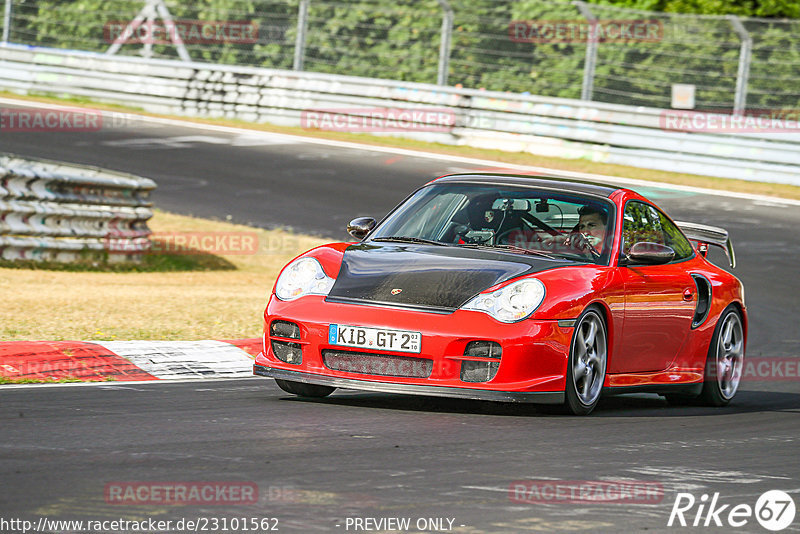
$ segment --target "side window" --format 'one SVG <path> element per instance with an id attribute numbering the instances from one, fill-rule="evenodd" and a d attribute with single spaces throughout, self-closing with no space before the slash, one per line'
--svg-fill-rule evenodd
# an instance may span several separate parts
<path id="1" fill-rule="evenodd" d="M 627 255 L 632 245 L 638 242 L 651 242 L 661 244 L 665 244 L 664 234 L 661 223 L 661 217 L 658 211 L 650 205 L 636 201 L 629 201 L 625 207 L 623 227 L 623 244 L 622 251 Z"/>
<path id="2" fill-rule="evenodd" d="M 673 223 L 662 213 L 649 204 L 636 201 L 629 201 L 626 206 L 624 214 L 623 231 L 623 253 L 627 254 L 634 243 L 639 242 L 651 242 L 669 246 L 675 250 L 675 260 L 680 260 L 692 257 L 693 249 L 690 243 Z"/>
<path id="3" fill-rule="evenodd" d="M 662 213 L 660 213 L 661 221 L 661 226 L 664 232 L 665 244 L 671 247 L 675 252 L 674 260 L 680 260 L 688 258 L 693 255 L 693 248 L 691 244 L 675 225 Z"/>

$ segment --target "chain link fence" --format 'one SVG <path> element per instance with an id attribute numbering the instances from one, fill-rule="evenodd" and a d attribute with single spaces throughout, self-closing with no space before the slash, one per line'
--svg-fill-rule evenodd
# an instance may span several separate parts
<path id="1" fill-rule="evenodd" d="M 779 20 L 655 13 L 603 5 L 549 0 L 362 0 L 349 2 L 333 0 L 203 0 L 194 3 L 171 0 L 5 0 L 3 42 L 110 53 L 311 71 L 457 86 L 469 88 L 668 108 L 672 105 L 674 84 L 690 85 L 686 107 L 723 112 L 749 110 L 798 109 L 800 103 L 800 20 Z"/>

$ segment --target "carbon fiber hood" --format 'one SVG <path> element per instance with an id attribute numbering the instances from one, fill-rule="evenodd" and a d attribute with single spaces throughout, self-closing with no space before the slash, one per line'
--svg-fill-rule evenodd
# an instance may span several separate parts
<path id="1" fill-rule="evenodd" d="M 453 311 L 482 291 L 496 284 L 522 275 L 563 266 L 576 264 L 572 261 L 459 247 L 409 244 L 384 244 L 370 243 L 349 246 L 345 251 L 339 273 L 328 297 L 330 301 L 360 302 L 446 311 Z"/>

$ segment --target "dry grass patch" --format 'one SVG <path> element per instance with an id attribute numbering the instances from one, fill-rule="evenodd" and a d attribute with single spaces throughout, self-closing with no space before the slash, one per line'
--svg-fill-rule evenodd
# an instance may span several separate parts
<path id="1" fill-rule="evenodd" d="M 257 236 L 259 247 L 255 254 L 233 255 L 181 255 L 161 253 L 149 255 L 140 267 L 35 265 L 15 266 L 5 263 L 0 269 L 0 340 L 124 340 L 128 339 L 183 340 L 246 338 L 260 336 L 263 310 L 270 290 L 281 267 L 297 254 L 323 243 L 322 239 L 276 230 L 267 231 L 244 226 L 176 215 L 158 211 L 148 224 L 155 233 L 194 232 L 241 232 Z"/>

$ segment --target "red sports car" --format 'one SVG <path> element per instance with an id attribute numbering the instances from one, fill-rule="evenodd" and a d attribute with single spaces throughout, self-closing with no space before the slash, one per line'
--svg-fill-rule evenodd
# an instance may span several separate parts
<path id="1" fill-rule="evenodd" d="M 272 378 L 288 393 L 324 398 L 338 388 L 503 401 L 559 404 L 576 415 L 592 412 L 602 394 L 655 391 L 673 402 L 701 402 L 717 406 L 727 405 L 735 394 L 742 375 L 748 320 L 741 281 L 706 260 L 709 245 L 722 247 L 734 267 L 733 249 L 726 231 L 715 227 L 675 222 L 654 204 L 633 191 L 612 186 L 556 178 L 489 174 L 460 174 L 441 177 L 415 191 L 380 222 L 364 217 L 353 220 L 347 230 L 360 242 L 327 244 L 302 254 L 281 271 L 264 314 L 263 352 L 255 359 L 254 373 Z"/>

